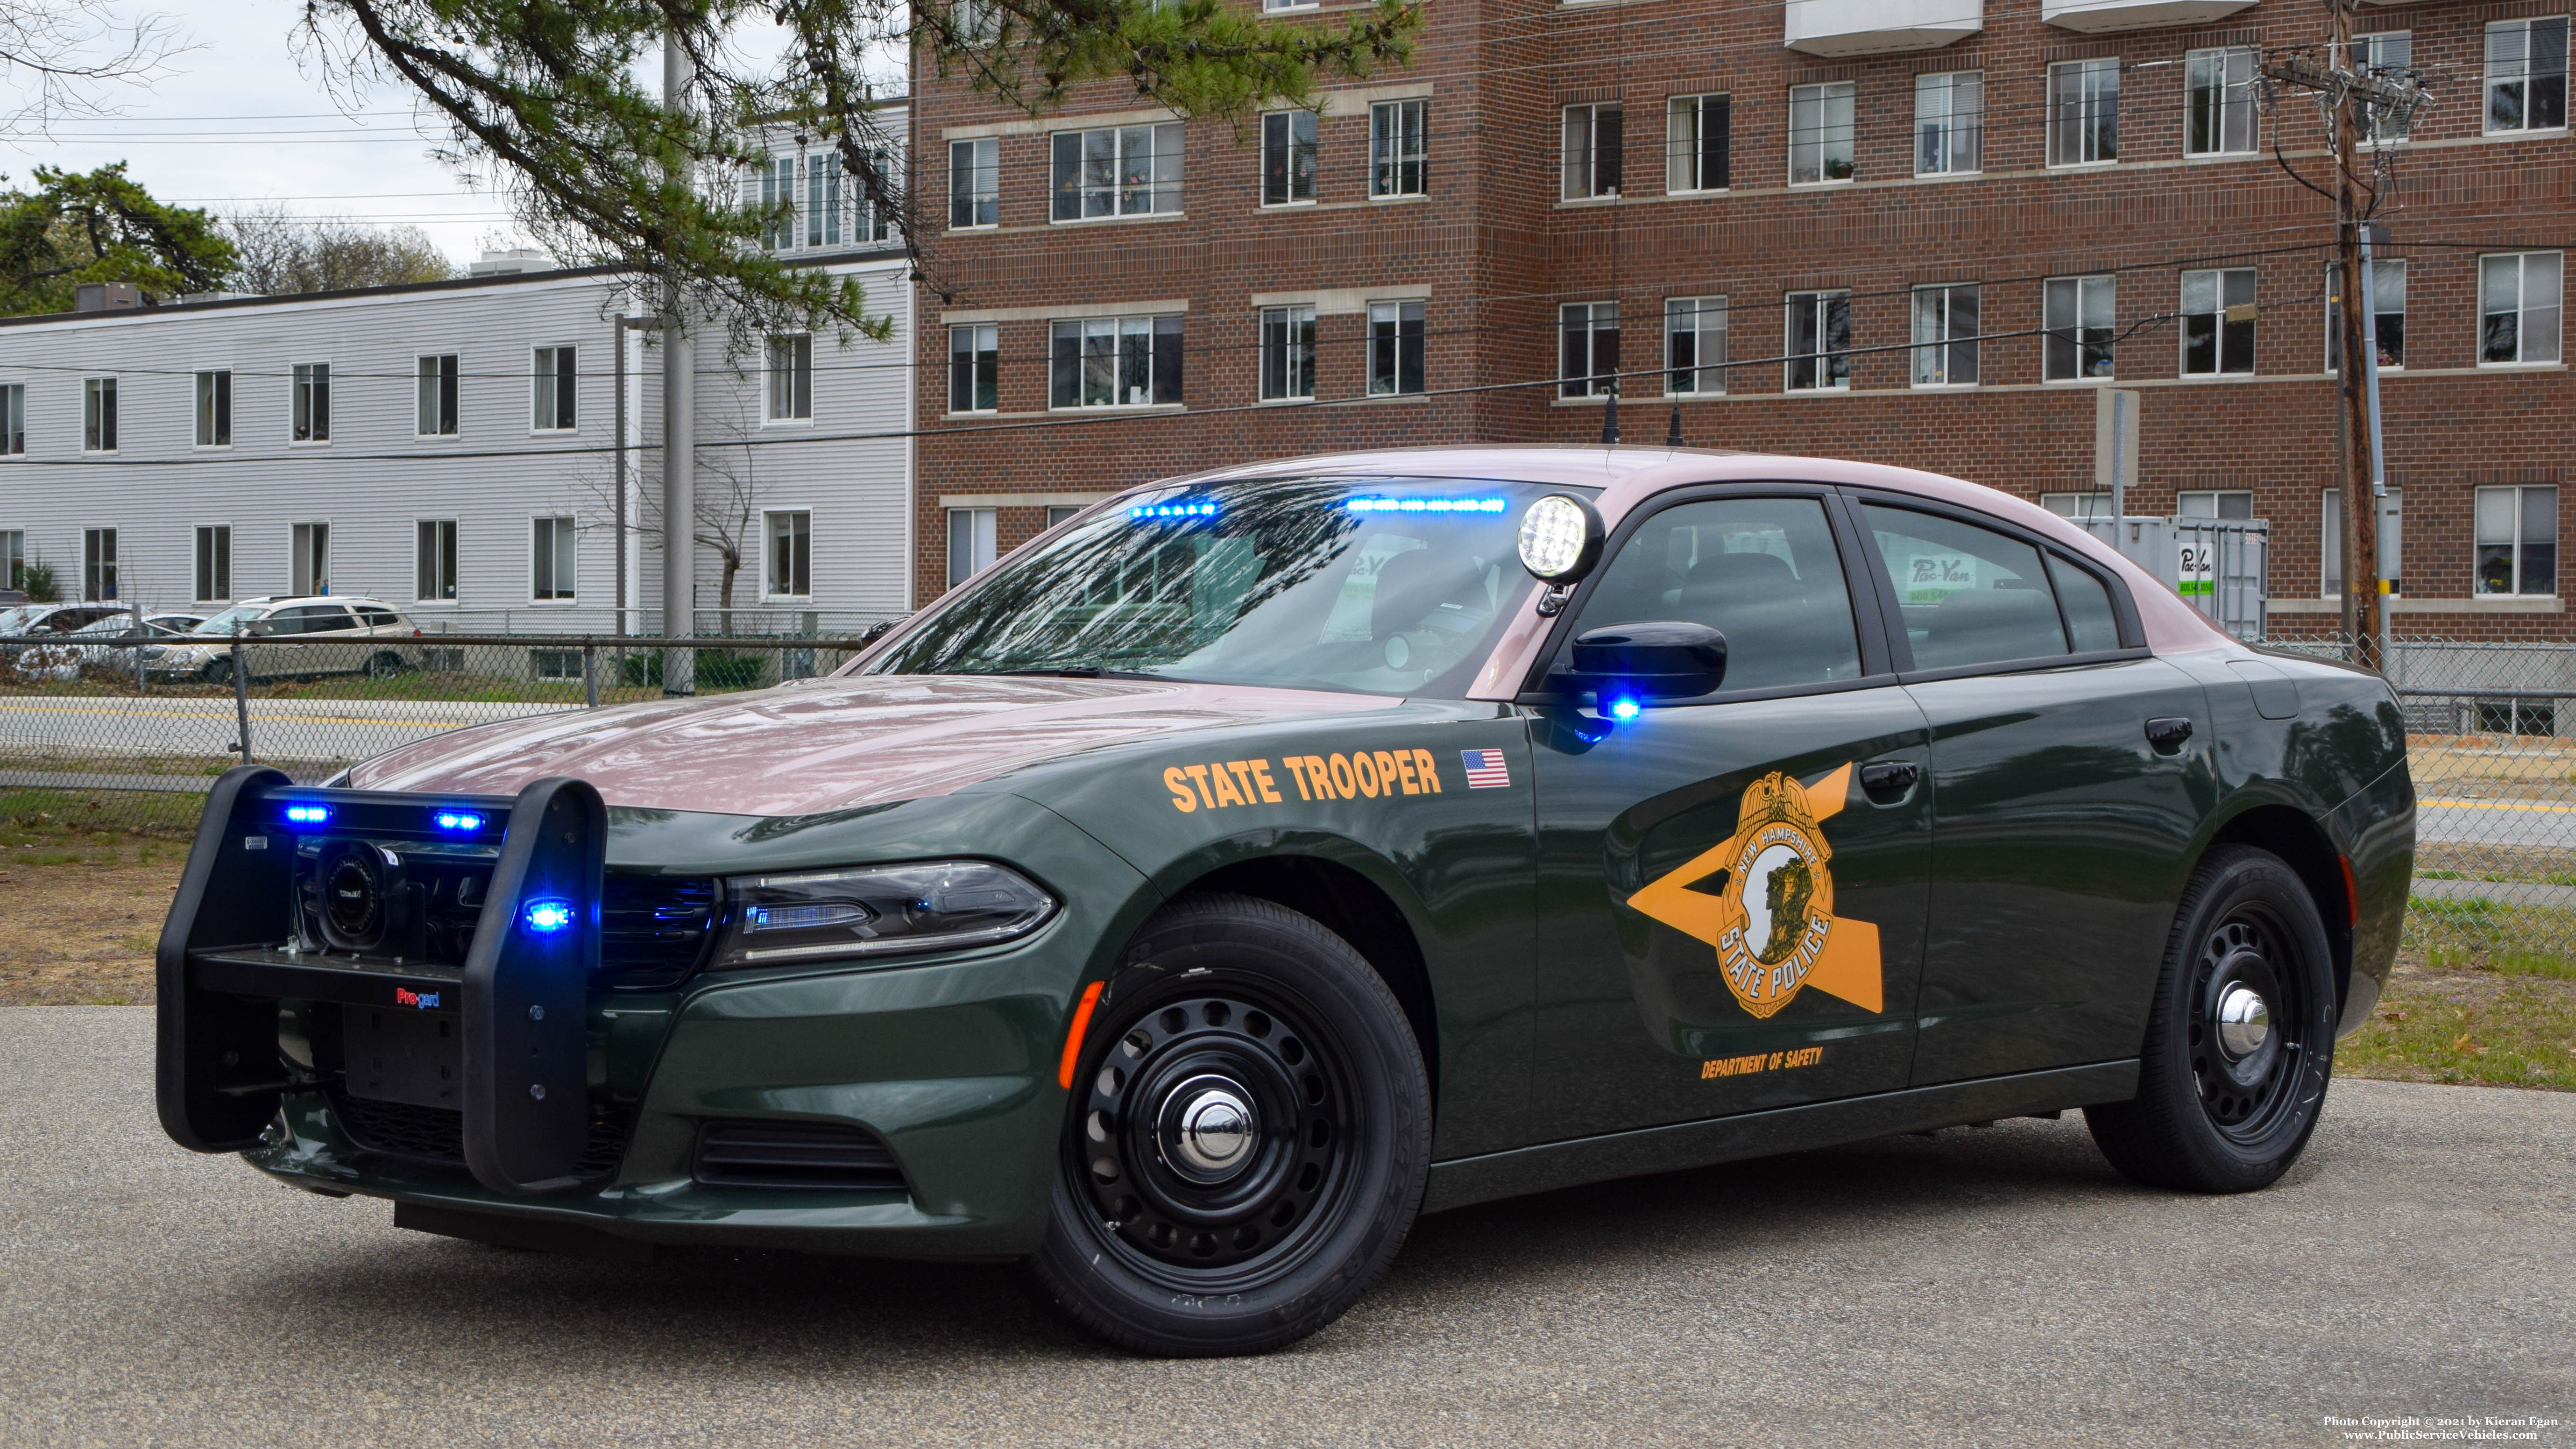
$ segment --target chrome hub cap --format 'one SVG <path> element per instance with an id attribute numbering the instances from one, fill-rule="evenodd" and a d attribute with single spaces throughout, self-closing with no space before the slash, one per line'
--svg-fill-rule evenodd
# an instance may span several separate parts
<path id="1" fill-rule="evenodd" d="M 1209 1076 L 1192 1079 L 1170 1094 L 1161 1115 L 1166 1125 L 1165 1144 L 1167 1159 L 1184 1175 L 1201 1182 L 1218 1182 L 1237 1174 L 1245 1165 L 1257 1136 L 1248 1090 L 1225 1078 Z"/>
<path id="2" fill-rule="evenodd" d="M 2229 984 L 2221 996 L 2214 1014 L 2217 1036 L 2221 1050 L 2230 1061 L 2241 1061 L 2253 1055 L 2263 1047 L 2270 1037 L 2270 1015 L 2268 1005 L 2260 993 L 2241 982 Z"/>
<path id="3" fill-rule="evenodd" d="M 2298 1081 L 2309 1044 L 2307 1029 L 2315 1008 L 2278 963 L 2286 961 L 2285 930 L 2268 912 L 2250 909 L 2224 920 L 2202 946 L 2194 992 L 2198 1007 L 2190 1026 L 2191 1064 L 2209 1120 L 2223 1135 L 2242 1140 L 2257 1139 L 2294 1108 Z"/>

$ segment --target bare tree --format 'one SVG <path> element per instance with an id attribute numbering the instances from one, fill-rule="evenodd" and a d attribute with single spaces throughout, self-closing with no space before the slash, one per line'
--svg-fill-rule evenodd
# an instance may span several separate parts
<path id="1" fill-rule="evenodd" d="M 713 551 L 721 566 L 717 606 L 720 611 L 719 633 L 732 633 L 736 590 L 747 561 L 758 557 L 766 488 L 759 470 L 760 449 L 747 445 L 757 426 L 747 415 L 745 399 L 757 400 L 757 387 L 737 389 L 700 418 L 691 536 L 695 546 Z M 617 511 L 614 470 L 594 465 L 583 469 L 576 484 L 588 499 L 578 526 L 585 532 L 612 530 Z M 628 519 L 629 548 L 640 549 L 648 539 L 657 550 L 663 546 L 664 522 L 660 489 L 648 487 L 630 491 Z M 661 448 L 657 440 L 630 450 L 629 478 L 645 475 Z M 738 361 L 736 375 L 756 382 L 756 375 Z M 707 394 L 701 393 L 702 410 L 711 404 Z M 684 621 L 687 633 L 696 631 L 694 621 Z M 666 632 L 679 632 L 666 620 Z"/>
<path id="2" fill-rule="evenodd" d="M 107 96 L 119 85 L 145 85 L 163 73 L 171 57 L 192 48 L 169 17 L 150 12 L 128 20 L 110 0 L 0 0 L 0 131 L 42 134 L 54 118 L 66 114 L 97 115 L 112 110 Z"/>
<path id="3" fill-rule="evenodd" d="M 278 204 L 236 212 L 222 221 L 222 233 L 233 243 L 238 258 L 229 284 L 238 290 L 266 295 L 288 295 L 450 279 L 458 273 L 450 259 L 417 226 L 375 227 L 344 216 L 306 216 Z"/>

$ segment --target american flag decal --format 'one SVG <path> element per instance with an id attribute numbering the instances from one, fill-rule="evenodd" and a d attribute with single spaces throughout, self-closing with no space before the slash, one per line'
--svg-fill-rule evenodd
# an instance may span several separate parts
<path id="1" fill-rule="evenodd" d="M 1481 788 L 1508 787 L 1511 783 L 1504 753 L 1498 749 L 1474 749 L 1461 752 L 1470 789 Z"/>

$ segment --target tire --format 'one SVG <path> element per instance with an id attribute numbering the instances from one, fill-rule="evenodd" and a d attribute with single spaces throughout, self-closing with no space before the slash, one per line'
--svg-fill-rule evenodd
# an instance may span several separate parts
<path id="1" fill-rule="evenodd" d="M 1099 1001 L 1086 1034 L 1060 1149 L 1045 1240 L 1024 1275 L 1038 1301 L 1080 1329 L 1137 1353 L 1175 1357 L 1253 1354 L 1291 1344 L 1328 1325 L 1373 1285 L 1402 1245 L 1420 1205 L 1427 1171 L 1431 1100 L 1419 1046 L 1393 993 L 1350 945 L 1312 918 L 1252 897 L 1207 894 L 1168 907 L 1143 926 Z"/>
<path id="2" fill-rule="evenodd" d="M 368 678 L 380 680 L 393 678 L 407 671 L 407 666 L 400 655 L 388 651 L 376 654 L 370 658 L 364 668 L 364 673 Z"/>
<path id="3" fill-rule="evenodd" d="M 2294 870 L 2268 851 L 2224 845 L 2211 850 L 2183 892 L 2143 1043 L 2139 1092 L 2132 1101 L 2086 1107 L 2088 1129 L 2115 1169 L 2143 1185 L 2201 1193 L 2242 1193 L 2271 1185 L 2296 1160 L 2319 1121 L 2330 1077 L 2338 1003 L 2329 944 L 2314 899 Z"/>
<path id="4" fill-rule="evenodd" d="M 205 664 L 199 672 L 201 680 L 210 685 L 228 685 L 232 682 L 233 667 L 229 659 L 216 659 Z"/>

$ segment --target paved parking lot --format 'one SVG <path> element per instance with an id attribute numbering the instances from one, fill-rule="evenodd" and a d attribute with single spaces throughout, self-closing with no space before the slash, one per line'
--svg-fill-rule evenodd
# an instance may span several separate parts
<path id="1" fill-rule="evenodd" d="M 1379 1292 L 1314 1341 L 1269 1359 L 1163 1364 L 1111 1354 L 1059 1330 L 1024 1304 L 1006 1270 L 707 1253 L 623 1266 L 514 1253 L 394 1231 L 384 1204 L 312 1198 L 168 1144 L 151 1115 L 150 1011 L 128 1007 L 0 1010 L 0 1440 L 12 1444 L 1137 1444 L 2251 1444 L 2340 1443 L 2323 1417 L 2576 1415 L 2576 1095 L 2340 1082 L 2310 1155 L 2281 1187 L 2242 1199 L 2191 1199 L 2133 1190 L 2106 1169 L 2077 1121 L 2023 1121 L 1555 1194 L 1426 1219 Z"/>

